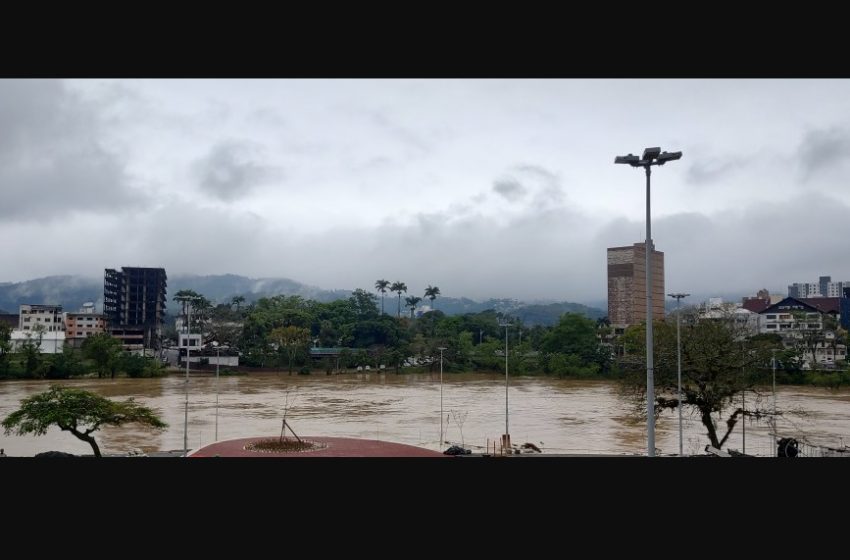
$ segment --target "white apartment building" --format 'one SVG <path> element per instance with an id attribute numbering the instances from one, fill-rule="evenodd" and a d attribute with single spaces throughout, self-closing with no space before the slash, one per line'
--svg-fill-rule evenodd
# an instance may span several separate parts
<path id="1" fill-rule="evenodd" d="M 62 309 L 62 305 L 40 305 L 22 304 L 19 308 L 19 330 L 24 331 L 34 331 L 37 325 L 42 325 L 45 332 L 49 332 L 64 331 L 64 322 Z"/>
<path id="2" fill-rule="evenodd" d="M 788 296 L 798 298 L 823 297 L 842 297 L 842 292 L 843 288 L 850 287 L 850 281 L 832 282 L 830 276 L 820 276 L 818 283 L 795 283 L 788 286 Z"/>

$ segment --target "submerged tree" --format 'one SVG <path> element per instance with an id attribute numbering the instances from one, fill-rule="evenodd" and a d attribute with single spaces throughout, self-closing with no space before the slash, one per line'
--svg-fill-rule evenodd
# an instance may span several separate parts
<path id="1" fill-rule="evenodd" d="M 24 435 L 32 433 L 36 435 L 44 435 L 51 426 L 55 425 L 64 431 L 68 431 L 79 439 L 90 444 L 96 457 L 101 457 L 101 452 L 94 438 L 91 434 L 104 425 L 118 426 L 129 423 L 138 423 L 160 430 L 167 427 L 154 410 L 135 402 L 132 398 L 121 402 L 113 401 L 91 392 L 57 385 L 52 385 L 49 390 L 26 398 L 22 400 L 20 409 L 12 413 L 3 420 L 2 425 L 7 436 L 14 431 L 16 435 Z"/>
<path id="2" fill-rule="evenodd" d="M 753 405 L 745 410 L 740 406 L 742 393 L 750 392 L 760 395 L 760 387 L 766 384 L 772 349 L 776 347 L 776 343 L 761 337 L 748 338 L 740 326 L 727 319 L 703 320 L 681 326 L 682 377 L 682 403 L 679 402 L 677 388 L 677 343 L 675 322 L 654 322 L 654 379 L 656 398 L 654 409 L 657 416 L 665 408 L 674 409 L 681 405 L 689 407 L 698 414 L 712 446 L 719 449 L 725 444 L 738 422 L 743 416 L 758 418 L 772 416 L 772 410 L 760 407 L 764 399 L 756 398 Z M 637 401 L 645 402 L 646 395 L 645 358 L 645 324 L 629 327 L 623 338 L 626 355 L 620 360 L 624 371 L 624 386 Z M 720 423 L 725 423 L 725 432 Z"/>

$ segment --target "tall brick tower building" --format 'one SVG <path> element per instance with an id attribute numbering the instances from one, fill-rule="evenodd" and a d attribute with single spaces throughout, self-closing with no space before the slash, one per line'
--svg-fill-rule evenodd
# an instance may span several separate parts
<path id="1" fill-rule="evenodd" d="M 622 332 L 626 327 L 643 322 L 646 318 L 646 292 L 645 243 L 636 243 L 630 246 L 607 248 L 608 280 L 608 317 L 610 325 L 618 333 Z M 664 253 L 654 249 L 652 256 L 652 315 L 655 320 L 661 320 L 665 317 Z"/>

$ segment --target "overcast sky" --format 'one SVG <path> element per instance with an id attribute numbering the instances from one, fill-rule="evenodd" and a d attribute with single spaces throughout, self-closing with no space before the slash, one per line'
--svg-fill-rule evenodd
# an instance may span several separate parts
<path id="1" fill-rule="evenodd" d="M 682 160 L 655 169 L 652 178 L 652 228 L 657 249 L 665 252 L 667 290 L 702 294 L 785 290 L 790 282 L 817 281 L 819 274 L 850 281 L 850 197 L 850 80 L 0 80 L 0 282 L 63 274 L 102 277 L 104 267 L 164 266 L 169 274 L 239 274 L 255 277 L 285 277 L 327 289 L 373 288 L 376 278 L 405 281 L 412 295 L 436 284 L 445 296 L 593 301 L 606 299 L 606 248 L 642 241 L 645 234 L 645 182 L 642 170 L 612 164 L 614 157 L 652 146 L 684 153 Z"/>

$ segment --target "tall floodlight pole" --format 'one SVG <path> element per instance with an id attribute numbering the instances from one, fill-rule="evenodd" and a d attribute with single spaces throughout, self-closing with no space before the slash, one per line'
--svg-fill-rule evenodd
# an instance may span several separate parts
<path id="1" fill-rule="evenodd" d="M 505 328 L 505 378 L 506 382 L 505 389 L 505 424 L 506 422 L 505 436 L 509 438 L 509 426 L 508 389 L 509 385 L 508 368 L 508 329 L 512 324 L 506 320 L 498 322 L 500 326 Z"/>
<path id="2" fill-rule="evenodd" d="M 682 393 L 681 370 L 681 352 L 680 329 L 680 299 L 687 297 L 691 294 L 679 293 L 672 293 L 667 295 L 677 300 L 676 319 L 677 317 L 677 361 L 678 365 L 677 369 L 678 385 L 678 409 L 679 416 L 678 420 L 679 442 L 679 456 L 683 457 L 683 439 L 682 410 L 683 406 Z"/>
<path id="3" fill-rule="evenodd" d="M 189 386 L 189 366 L 190 348 L 191 326 L 191 313 L 192 301 L 196 300 L 196 297 L 188 296 L 182 296 L 174 299 L 187 302 L 186 344 L 186 364 L 185 387 L 184 423 L 184 455 L 188 453 L 188 408 Z"/>
<path id="4" fill-rule="evenodd" d="M 646 265 L 646 300 L 647 304 L 646 327 L 647 392 L 647 454 L 650 458 L 655 456 L 655 434 L 654 423 L 655 417 L 654 406 L 655 398 L 653 369 L 654 371 L 653 348 L 652 296 L 651 256 L 654 248 L 651 235 L 650 202 L 650 184 L 651 166 L 659 166 L 682 157 L 682 152 L 662 152 L 659 147 L 645 148 L 642 158 L 631 154 L 615 157 L 615 164 L 628 164 L 634 167 L 644 167 L 646 177 L 646 239 L 645 243 Z"/>
<path id="5" fill-rule="evenodd" d="M 773 435 L 774 439 L 776 436 L 776 416 L 777 412 L 776 387 L 776 360 L 775 353 L 778 349 L 772 349 L 772 369 L 773 375 L 772 379 L 773 383 L 773 415 L 772 419 L 773 429 L 774 434 Z M 771 447 L 773 444 L 771 442 Z"/>
<path id="6" fill-rule="evenodd" d="M 215 420 L 215 441 L 218 441 L 218 423 L 219 401 L 219 379 L 220 357 L 220 346 L 216 341 L 216 354 L 217 352 L 216 361 L 216 397 Z"/>
<path id="7" fill-rule="evenodd" d="M 441 449 L 443 442 L 443 351 L 447 349 L 446 347 L 437 347 L 440 352 L 440 438 L 439 445 Z"/>

